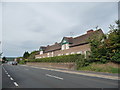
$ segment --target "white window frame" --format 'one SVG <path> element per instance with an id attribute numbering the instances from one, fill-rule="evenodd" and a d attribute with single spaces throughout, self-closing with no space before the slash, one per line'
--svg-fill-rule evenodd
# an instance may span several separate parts
<path id="1" fill-rule="evenodd" d="M 43 54 L 43 51 L 40 51 L 40 55 Z"/>
<path id="2" fill-rule="evenodd" d="M 71 54 L 75 54 L 75 52 L 71 52 Z"/>
<path id="3" fill-rule="evenodd" d="M 69 55 L 69 53 L 66 53 L 66 55 Z"/>

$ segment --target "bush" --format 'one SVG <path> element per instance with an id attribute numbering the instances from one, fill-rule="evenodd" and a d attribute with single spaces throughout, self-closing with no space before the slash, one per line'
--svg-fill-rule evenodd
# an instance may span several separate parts
<path id="1" fill-rule="evenodd" d="M 116 51 L 118 52 L 115 52 L 111 59 L 111 61 L 116 63 L 120 63 L 120 51 Z"/>
<path id="2" fill-rule="evenodd" d="M 26 64 L 26 61 L 25 60 L 21 60 L 20 62 L 19 60 L 19 64 Z"/>
<path id="3" fill-rule="evenodd" d="M 28 62 L 56 62 L 54 63 L 63 62 L 74 62 L 79 59 L 80 56 L 81 58 L 81 54 L 75 54 L 71 55 L 65 55 L 61 56 L 49 57 L 45 58 L 35 59 L 28 60 Z"/>
<path id="4" fill-rule="evenodd" d="M 84 55 L 83 55 L 79 56 L 79 57 L 76 61 L 77 69 L 82 68 L 80 67 L 88 66 L 90 62 L 89 63 L 88 59 L 84 58 Z"/>
<path id="5" fill-rule="evenodd" d="M 89 59 L 85 59 L 84 55 L 78 54 L 73 54 L 71 55 L 66 55 L 60 56 L 50 57 L 37 59 L 27 60 L 27 62 L 48 62 L 57 63 L 64 62 L 62 63 L 69 62 L 75 62 L 77 66 L 77 69 L 81 67 L 89 65 L 90 61 L 89 63 Z"/>

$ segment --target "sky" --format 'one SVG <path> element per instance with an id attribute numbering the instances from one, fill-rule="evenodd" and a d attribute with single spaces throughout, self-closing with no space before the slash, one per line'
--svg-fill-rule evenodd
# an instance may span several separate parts
<path id="1" fill-rule="evenodd" d="M 114 23 L 118 18 L 118 9 L 117 2 L 18 2 L 4 2 L 1 4 L 0 2 L 0 13 L 2 12 L 2 14 L 0 14 L 0 19 L 2 18 L 2 22 L 0 22 L 0 26 L 3 28 L 0 31 L 2 34 L 0 37 L 0 41 L 2 38 L 2 48 L 3 56 L 13 56 L 17 57 L 22 56 L 25 51 L 29 51 L 30 52 L 36 50 L 38 50 L 40 46 L 45 46 L 54 44 L 56 42 L 60 42 L 64 36 L 70 36 L 75 37 L 86 33 L 87 30 L 93 29 L 97 26 L 102 29 L 105 34 L 109 31 L 109 25 Z"/>

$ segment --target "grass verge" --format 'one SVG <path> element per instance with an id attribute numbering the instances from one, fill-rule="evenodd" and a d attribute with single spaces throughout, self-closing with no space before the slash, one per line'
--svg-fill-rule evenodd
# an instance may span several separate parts
<path id="1" fill-rule="evenodd" d="M 97 63 L 93 63 L 88 66 L 82 67 L 77 70 L 90 71 L 100 72 L 113 73 L 120 73 L 120 69 L 117 64 L 110 63 L 104 64 Z"/>

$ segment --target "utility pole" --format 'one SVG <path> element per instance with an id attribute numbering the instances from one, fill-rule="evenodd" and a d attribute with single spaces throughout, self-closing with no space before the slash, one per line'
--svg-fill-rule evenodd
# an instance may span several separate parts
<path id="1" fill-rule="evenodd" d="M 2 58 L 1 57 L 3 53 L 1 51 L 0 54 L 0 62 L 2 62 Z M 0 44 L 1 46 L 1 42 L 0 40 Z"/>

